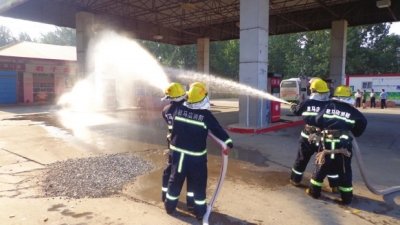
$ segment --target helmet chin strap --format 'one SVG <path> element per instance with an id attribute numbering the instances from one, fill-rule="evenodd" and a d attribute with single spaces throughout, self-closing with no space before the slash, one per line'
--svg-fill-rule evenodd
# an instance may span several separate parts
<path id="1" fill-rule="evenodd" d="M 335 97 L 331 98 L 348 104 L 353 105 L 354 105 L 355 102 L 353 98 L 349 97 Z"/>
<path id="2" fill-rule="evenodd" d="M 186 95 L 181 96 L 176 98 L 170 98 L 170 101 L 178 102 L 186 98 Z"/>
<path id="3" fill-rule="evenodd" d="M 186 102 L 184 104 L 185 106 L 192 109 L 208 109 L 206 110 L 210 109 L 210 103 L 209 98 L 207 95 L 202 101 L 195 103 L 191 103 L 193 104 Z"/>
<path id="4" fill-rule="evenodd" d="M 312 93 L 310 97 L 310 99 L 312 99 L 320 101 L 325 101 L 329 100 L 329 93 Z"/>

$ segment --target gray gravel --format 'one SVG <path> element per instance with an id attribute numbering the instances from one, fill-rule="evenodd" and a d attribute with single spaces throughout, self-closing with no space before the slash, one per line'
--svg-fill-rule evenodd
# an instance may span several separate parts
<path id="1" fill-rule="evenodd" d="M 154 167 L 149 163 L 131 154 L 113 154 L 95 157 L 76 159 L 71 159 L 50 164 L 44 178 L 44 192 L 46 197 L 52 197 L 63 196 L 73 198 L 82 198 L 87 197 L 92 198 L 108 196 L 119 192 L 126 183 L 133 180 L 137 176 L 141 175 L 151 170 Z"/>

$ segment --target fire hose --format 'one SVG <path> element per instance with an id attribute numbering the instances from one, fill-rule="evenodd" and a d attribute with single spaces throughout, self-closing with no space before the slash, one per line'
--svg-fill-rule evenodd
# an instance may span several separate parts
<path id="1" fill-rule="evenodd" d="M 220 191 L 221 191 L 222 185 L 226 174 L 228 162 L 228 157 L 229 151 L 227 145 L 222 141 L 216 137 L 210 132 L 209 131 L 209 136 L 221 147 L 222 161 L 220 173 L 220 175 L 217 182 L 216 188 L 208 205 L 207 204 L 207 209 L 202 221 L 203 225 L 207 225 L 209 224 L 208 220 L 211 213 L 211 211 Z"/>
<path id="2" fill-rule="evenodd" d="M 372 186 L 365 173 L 366 170 L 365 169 L 359 148 L 359 147 L 356 140 L 352 134 L 351 135 L 353 139 L 352 143 L 353 147 L 353 152 L 356 158 L 360 172 L 362 178 L 368 189 L 368 190 L 377 195 L 381 195 L 383 196 L 395 193 L 396 192 L 400 192 L 400 186 L 394 186 L 381 190 L 379 190 Z"/>

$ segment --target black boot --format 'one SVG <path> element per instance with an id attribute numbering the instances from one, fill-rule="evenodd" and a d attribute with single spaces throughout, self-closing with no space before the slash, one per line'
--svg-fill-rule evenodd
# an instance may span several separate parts
<path id="1" fill-rule="evenodd" d="M 341 196 L 342 202 L 340 202 L 344 205 L 350 205 L 352 201 L 353 195 L 352 191 L 348 192 L 342 192 L 341 190 Z"/>
<path id="2" fill-rule="evenodd" d="M 316 199 L 318 199 L 321 195 L 321 187 L 316 187 L 318 186 L 311 185 L 310 187 L 306 189 L 306 193 L 310 196 Z"/>
<path id="3" fill-rule="evenodd" d="M 296 187 L 300 185 L 302 179 L 302 175 L 297 174 L 292 171 L 290 179 L 290 183 L 294 186 L 296 186 Z"/>

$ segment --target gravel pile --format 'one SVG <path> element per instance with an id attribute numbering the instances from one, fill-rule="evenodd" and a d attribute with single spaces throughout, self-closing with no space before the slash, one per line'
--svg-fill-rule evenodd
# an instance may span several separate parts
<path id="1" fill-rule="evenodd" d="M 70 159 L 66 161 L 58 162 L 50 165 L 44 179 L 44 188 L 45 196 L 49 197 L 64 196 L 74 198 L 92 197 L 90 198 L 109 196 L 122 190 L 122 186 L 136 177 L 149 171 L 154 167 L 151 164 L 137 157 L 130 154 L 113 154 L 105 156 L 76 159 Z"/>

